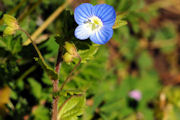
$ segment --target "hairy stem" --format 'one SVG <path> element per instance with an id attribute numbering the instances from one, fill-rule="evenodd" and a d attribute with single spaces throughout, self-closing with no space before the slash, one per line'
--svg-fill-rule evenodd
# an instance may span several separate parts
<path id="1" fill-rule="evenodd" d="M 36 44 L 32 39 L 30 34 L 28 32 L 21 28 L 17 29 L 25 33 L 27 37 L 31 40 L 32 44 L 36 51 L 40 59 L 44 62 L 45 62 L 45 61 L 41 53 Z"/>
<path id="2" fill-rule="evenodd" d="M 71 79 L 71 77 L 73 73 L 77 68 L 80 64 L 81 62 L 81 58 L 78 54 L 79 61 L 74 67 L 66 79 L 63 83 L 60 88 L 60 91 L 64 88 L 65 84 L 69 82 Z"/>
<path id="3" fill-rule="evenodd" d="M 57 96 L 53 98 L 52 109 L 52 120 L 57 120 L 58 108 L 58 103 L 59 97 Z M 62 52 L 62 47 L 59 47 L 57 59 L 55 67 L 55 70 L 58 74 L 59 73 L 61 64 L 63 60 L 62 58 L 63 50 Z M 43 62 L 45 62 L 45 61 L 40 51 L 35 43 L 32 39 L 29 33 L 24 30 L 24 29 L 21 28 L 17 29 L 25 33 L 27 36 L 31 41 L 34 47 L 38 54 L 38 55 Z M 53 91 L 54 93 L 59 91 L 58 85 L 59 79 L 55 79 L 57 80 L 52 80 L 53 84 Z"/>
<path id="4" fill-rule="evenodd" d="M 58 110 L 58 106 L 59 96 L 55 96 L 57 97 L 53 97 L 52 110 L 52 116 L 51 120 L 57 120 Z M 63 52 L 61 47 L 59 47 L 57 59 L 55 69 L 55 70 L 59 75 L 61 64 L 63 60 L 62 58 Z M 54 93 L 59 91 L 58 85 L 59 81 L 59 79 L 55 80 L 51 80 L 53 81 L 53 91 Z"/>

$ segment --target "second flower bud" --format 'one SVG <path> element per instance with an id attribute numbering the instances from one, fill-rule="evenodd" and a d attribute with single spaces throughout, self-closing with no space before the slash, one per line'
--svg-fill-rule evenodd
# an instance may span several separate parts
<path id="1" fill-rule="evenodd" d="M 65 43 L 64 47 L 67 52 L 64 54 L 63 59 L 66 63 L 68 63 L 72 62 L 73 59 L 79 57 L 78 52 L 77 54 L 77 50 L 74 44 L 69 42 L 65 42 Z"/>

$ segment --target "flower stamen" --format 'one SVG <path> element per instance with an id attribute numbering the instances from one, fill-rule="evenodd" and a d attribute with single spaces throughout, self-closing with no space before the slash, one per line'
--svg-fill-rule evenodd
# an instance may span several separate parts
<path id="1" fill-rule="evenodd" d="M 100 30 L 100 29 L 103 25 L 102 21 L 97 17 L 95 16 L 92 17 L 88 19 L 89 20 L 83 23 L 88 24 L 86 25 L 90 28 L 91 32 L 94 32 Z"/>

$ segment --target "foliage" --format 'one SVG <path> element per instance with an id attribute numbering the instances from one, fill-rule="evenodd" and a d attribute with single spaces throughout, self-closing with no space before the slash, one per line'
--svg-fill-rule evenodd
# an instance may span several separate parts
<path id="1" fill-rule="evenodd" d="M 58 118 L 60 120 L 74 120 L 78 119 L 77 116 L 79 116 L 83 114 L 83 112 L 85 104 L 85 96 L 83 95 L 75 95 L 77 96 L 72 96 L 64 102 L 59 109 Z"/>

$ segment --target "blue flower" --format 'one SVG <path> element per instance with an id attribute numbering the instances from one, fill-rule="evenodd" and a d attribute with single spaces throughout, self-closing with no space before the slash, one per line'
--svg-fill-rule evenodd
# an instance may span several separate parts
<path id="1" fill-rule="evenodd" d="M 112 26 L 114 25 L 116 18 L 116 13 L 113 7 L 109 5 L 105 4 L 101 4 L 97 5 L 94 6 L 88 3 L 85 3 L 80 5 L 75 9 L 74 16 L 76 22 L 79 26 L 75 29 L 75 37 L 81 40 L 85 40 L 89 38 L 90 38 L 91 41 L 97 44 L 104 44 L 108 42 L 111 38 L 113 34 L 113 31 Z"/>

